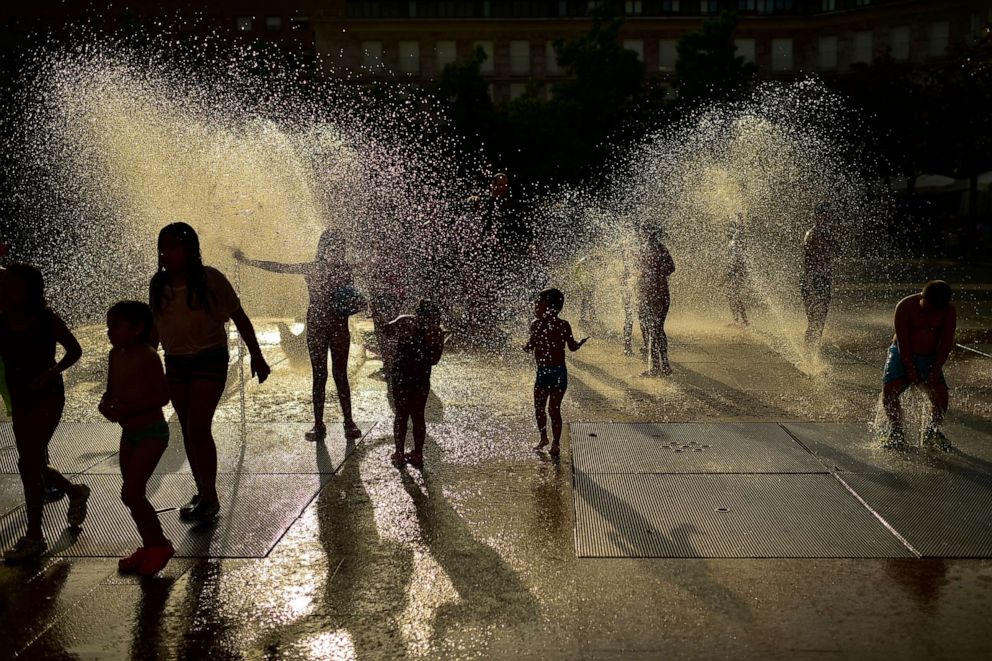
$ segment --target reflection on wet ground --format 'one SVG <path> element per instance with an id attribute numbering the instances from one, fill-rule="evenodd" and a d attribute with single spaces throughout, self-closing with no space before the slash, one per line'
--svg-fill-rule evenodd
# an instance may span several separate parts
<path id="1" fill-rule="evenodd" d="M 525 355 L 510 354 L 499 360 L 462 353 L 447 355 L 435 373 L 425 471 L 396 470 L 387 462 L 392 445 L 385 383 L 370 376 L 380 365 L 355 346 L 353 362 L 356 420 L 379 421 L 265 559 L 176 560 L 161 577 L 144 581 L 116 576 L 116 559 L 49 559 L 37 567 L 0 567 L 0 625 L 7 643 L 0 656 L 21 652 L 25 658 L 210 658 L 289 659 L 425 657 L 654 658 L 877 656 L 978 658 L 992 653 L 992 638 L 985 623 L 992 578 L 992 562 L 985 560 L 605 560 L 575 558 L 571 466 L 567 443 L 560 463 L 530 451 L 535 435 L 530 407 L 531 368 Z M 823 365 L 812 377 L 770 347 L 759 335 L 721 329 L 717 332 L 672 334 L 675 376 L 663 382 L 639 378 L 640 360 L 622 356 L 619 344 L 599 336 L 571 359 L 567 421 L 820 421 L 854 423 L 864 436 L 836 458 L 856 466 L 871 465 L 872 457 L 863 452 L 878 393 L 879 367 L 886 337 L 828 335 Z M 244 412 L 247 422 L 308 422 L 309 382 L 305 366 L 274 344 L 264 348 L 276 366 L 270 383 L 247 387 Z M 948 378 L 962 395 L 953 402 L 952 422 L 981 431 L 992 419 L 988 365 L 963 356 L 948 367 Z M 95 403 L 102 389 L 102 334 L 84 332 L 89 361 L 71 375 L 68 420 L 96 421 Z M 220 409 L 219 422 L 241 420 L 241 397 L 232 387 Z M 327 447 L 299 441 L 294 451 L 316 454 L 317 466 L 330 462 Z M 988 472 L 986 459 L 965 453 L 961 471 Z"/>

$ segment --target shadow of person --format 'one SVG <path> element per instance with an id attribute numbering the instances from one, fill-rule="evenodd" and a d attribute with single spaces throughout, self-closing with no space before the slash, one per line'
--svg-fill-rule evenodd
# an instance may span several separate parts
<path id="1" fill-rule="evenodd" d="M 610 532 L 610 537 L 620 549 L 619 557 L 640 558 L 704 558 L 692 539 L 702 533 L 689 521 L 672 522 L 672 526 L 667 534 L 662 532 L 655 523 L 648 520 L 633 506 L 620 496 L 598 484 L 596 480 L 576 470 L 576 486 L 582 478 L 581 497 L 606 521 L 623 521 L 623 529 L 630 531 L 643 531 L 650 535 L 650 549 L 645 549 L 645 543 L 616 528 Z M 706 563 L 693 563 L 691 570 L 678 574 L 679 586 L 708 604 L 710 610 L 730 615 L 737 621 L 752 622 L 754 618 L 748 602 L 734 591 L 711 577 Z"/>
<path id="2" fill-rule="evenodd" d="M 39 566 L 45 560 L 14 566 L 0 566 L 0 620 L 4 634 L 3 648 L 8 657 L 41 658 L 55 656 L 55 650 L 49 649 L 44 653 L 30 649 L 32 644 L 38 642 L 39 637 L 64 611 L 59 606 L 64 602 L 59 598 L 73 569 L 70 561 L 59 559 L 39 571 Z M 60 638 L 49 635 L 44 642 L 49 643 Z"/>
<path id="3" fill-rule="evenodd" d="M 403 485 L 414 504 L 423 539 L 428 551 L 445 573 L 460 598 L 457 602 L 442 605 L 435 614 L 432 628 L 434 642 L 449 641 L 459 632 L 473 626 L 507 626 L 536 621 L 539 610 L 536 600 L 526 585 L 495 549 L 477 540 L 463 519 L 443 494 L 441 485 L 433 474 L 422 474 L 422 479 L 417 479 L 405 471 L 400 471 Z"/>
<path id="4" fill-rule="evenodd" d="M 141 593 L 138 606 L 138 611 L 133 624 L 133 636 L 129 652 L 132 659 L 150 659 L 165 658 L 168 654 L 162 638 L 163 620 L 165 609 L 175 581 L 172 577 L 151 577 L 140 581 Z"/>
<path id="5" fill-rule="evenodd" d="M 408 587 L 413 571 L 413 552 L 409 546 L 381 534 L 376 522 L 376 503 L 362 478 L 362 462 L 381 447 L 393 445 L 391 436 L 381 436 L 373 440 L 361 440 L 331 480 L 324 485 L 315 501 L 320 547 L 326 558 L 323 585 L 313 600 L 313 613 L 286 625 L 269 631 L 259 642 L 266 658 L 283 658 L 288 651 L 307 639 L 330 632 L 347 632 L 353 650 L 343 651 L 341 655 L 357 658 L 402 658 L 407 652 L 401 627 L 401 616 L 406 608 Z M 316 443 L 318 469 L 325 470 L 334 466 L 325 445 Z"/>
<path id="6" fill-rule="evenodd" d="M 182 659 L 226 659 L 234 657 L 235 644 L 231 639 L 231 634 L 236 628 L 227 620 L 222 588 L 222 563 L 216 560 L 202 559 L 194 564 L 185 575 L 185 588 L 183 597 L 176 607 L 176 616 L 184 629 L 178 637 L 174 657 Z"/>

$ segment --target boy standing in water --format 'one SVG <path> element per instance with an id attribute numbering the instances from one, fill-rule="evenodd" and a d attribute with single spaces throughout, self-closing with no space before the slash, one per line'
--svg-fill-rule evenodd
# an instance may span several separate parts
<path id="1" fill-rule="evenodd" d="M 386 325 L 386 333 L 392 344 L 389 376 L 395 410 L 394 429 L 395 451 L 391 458 L 392 463 L 398 468 L 407 463 L 419 469 L 423 468 L 423 448 L 426 437 L 426 425 L 425 410 L 430 391 L 431 368 L 439 362 L 444 349 L 444 335 L 440 325 L 441 317 L 440 309 L 431 301 L 423 300 L 419 303 L 415 316 L 401 315 Z M 413 420 L 414 452 L 404 454 L 408 420 Z"/>
<path id="2" fill-rule="evenodd" d="M 169 401 L 169 389 L 161 360 L 153 345 L 154 324 L 152 309 L 147 304 L 134 301 L 116 303 L 107 313 L 108 336 L 112 346 L 109 358 L 107 388 L 99 406 L 100 412 L 109 420 L 120 424 L 122 429 L 119 458 L 123 483 L 121 498 L 130 511 L 142 540 L 142 547 L 118 562 L 121 573 L 136 573 L 146 576 L 154 575 L 163 569 L 175 552 L 173 545 L 164 535 L 155 510 L 146 495 L 146 486 L 166 449 L 169 437 L 169 427 L 161 410 Z"/>
<path id="3" fill-rule="evenodd" d="M 573 352 L 577 351 L 589 338 L 576 342 L 570 324 L 558 316 L 564 306 L 564 295 L 559 289 L 547 288 L 539 293 L 534 310 L 535 318 L 531 324 L 529 341 L 523 347 L 523 351 L 534 351 L 537 368 L 537 373 L 534 388 L 534 402 L 536 419 L 541 438 L 534 450 L 540 450 L 548 445 L 546 406 L 552 421 L 553 440 L 549 452 L 552 456 L 560 455 L 560 440 L 562 428 L 561 404 L 567 388 L 567 373 L 564 350 L 566 346 Z"/>
<path id="4" fill-rule="evenodd" d="M 927 392 L 932 404 L 933 419 L 924 434 L 924 443 L 946 451 L 952 449 L 949 441 L 939 427 L 948 408 L 949 393 L 942 369 L 953 347 L 956 327 L 956 310 L 951 301 L 953 292 L 947 282 L 934 280 L 926 283 L 921 292 L 907 297 L 899 302 L 895 311 L 895 333 L 884 368 L 883 404 L 890 424 L 890 433 L 884 447 L 898 449 L 905 447 L 900 395 L 911 385 L 922 385 Z"/>

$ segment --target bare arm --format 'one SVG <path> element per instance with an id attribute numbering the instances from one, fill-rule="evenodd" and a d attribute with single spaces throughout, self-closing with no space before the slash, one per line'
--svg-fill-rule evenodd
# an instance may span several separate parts
<path id="1" fill-rule="evenodd" d="M 234 251 L 233 255 L 236 261 L 249 266 L 276 273 L 301 275 L 305 274 L 311 263 L 283 263 L 271 261 L 248 259 L 240 249 Z"/>
<path id="2" fill-rule="evenodd" d="M 589 338 L 587 337 L 577 342 L 574 337 L 570 324 L 568 322 L 564 322 L 564 328 L 565 340 L 568 347 L 572 352 L 577 351 Z"/>
<path id="3" fill-rule="evenodd" d="M 536 320 L 530 325 L 530 332 L 527 343 L 521 348 L 525 351 L 533 351 L 535 348 L 535 332 L 537 324 Z"/>
<path id="4" fill-rule="evenodd" d="M 902 362 L 908 374 L 912 376 L 916 374 L 915 366 L 912 360 L 913 350 L 911 340 L 911 335 L 910 326 L 911 322 L 910 315 L 910 306 L 918 303 L 917 298 L 912 298 L 901 301 L 896 307 L 894 324 L 896 333 L 896 340 Z"/>
<path id="5" fill-rule="evenodd" d="M 63 346 L 65 350 L 65 354 L 61 360 L 56 364 L 52 371 L 55 373 L 61 373 L 67 370 L 81 358 L 83 351 L 78 341 L 60 317 L 54 315 L 54 334 L 57 343 Z"/>
<path id="6" fill-rule="evenodd" d="M 271 371 L 262 354 L 260 348 L 252 323 L 242 308 L 239 308 L 230 316 L 247 348 L 251 357 L 251 371 L 253 376 L 257 375 L 260 383 L 264 383 Z"/>

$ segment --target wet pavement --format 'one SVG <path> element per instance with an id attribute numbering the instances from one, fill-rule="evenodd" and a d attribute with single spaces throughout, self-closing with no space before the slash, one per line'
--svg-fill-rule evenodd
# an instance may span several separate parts
<path id="1" fill-rule="evenodd" d="M 302 347 L 260 323 L 274 369 L 270 383 L 247 386 L 243 403 L 237 373 L 217 418 L 218 436 L 231 435 L 222 456 L 252 455 L 254 464 L 226 463 L 229 475 L 329 475 L 302 500 L 290 502 L 285 532 L 258 558 L 176 558 L 159 578 L 141 580 L 116 575 L 116 558 L 49 557 L 33 567 L 0 567 L 0 655 L 27 658 L 209 658 L 213 659 L 434 658 L 980 658 L 992 656 L 987 613 L 992 604 L 992 560 L 933 558 L 771 558 L 757 559 L 577 558 L 574 475 L 569 438 L 559 462 L 529 450 L 536 439 L 530 404 L 532 368 L 522 352 L 498 360 L 464 353 L 447 354 L 435 373 L 425 471 L 392 468 L 389 407 L 377 360 L 355 347 L 352 364 L 356 415 L 368 433 L 352 448 L 330 438 L 326 450 L 304 441 L 309 385 Z M 673 321 L 670 329 L 675 376 L 659 382 L 635 376 L 644 368 L 636 357 L 623 357 L 618 341 L 600 333 L 571 360 L 566 422 L 726 422 L 823 423 L 844 431 L 807 446 L 836 473 L 882 475 L 904 480 L 909 495 L 919 490 L 913 476 L 972 475 L 970 496 L 991 504 L 992 361 L 957 353 L 946 371 L 953 388 L 949 433 L 962 450 L 946 457 L 917 452 L 894 458 L 874 448 L 868 424 L 874 418 L 887 331 L 882 313 L 832 320 L 822 361 L 810 364 L 790 358 L 790 349 L 768 330 L 739 331 L 718 325 Z M 102 335 L 97 328 L 83 334 L 88 359 L 70 375 L 68 422 L 97 422 L 94 405 L 102 389 Z M 112 475 L 113 455 L 100 462 L 103 479 Z M 234 500 L 263 514 L 266 502 Z M 168 470 L 185 470 L 179 453 Z M 980 516 L 968 526 L 992 525 Z"/>

